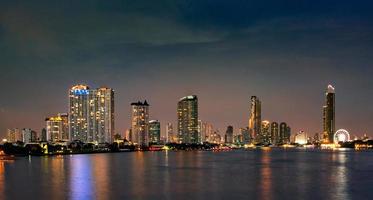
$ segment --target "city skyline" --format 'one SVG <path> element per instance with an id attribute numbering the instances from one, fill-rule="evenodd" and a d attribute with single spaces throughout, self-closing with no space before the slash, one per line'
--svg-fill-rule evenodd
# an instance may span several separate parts
<path id="1" fill-rule="evenodd" d="M 331 84 L 336 87 L 336 129 L 345 128 L 353 135 L 369 134 L 372 138 L 373 128 L 368 125 L 373 116 L 373 98 L 371 73 L 373 75 L 372 23 L 371 2 L 348 4 L 346 0 L 331 3 L 300 1 L 296 4 L 262 3 L 214 1 L 214 5 L 207 1 L 177 3 L 169 1 L 162 3 L 148 3 L 137 1 L 130 4 L 117 1 L 87 4 L 80 2 L 68 4 L 41 1 L 37 3 L 11 1 L 1 5 L 0 12 L 0 47 L 3 52 L 0 56 L 0 89 L 5 92 L 0 101 L 0 136 L 5 137 L 7 128 L 31 128 L 39 132 L 45 125 L 43 118 L 67 111 L 66 88 L 79 83 L 97 86 L 106 85 L 116 90 L 116 132 L 123 133 L 130 126 L 130 110 L 128 103 L 147 98 L 152 105 L 152 116 L 163 124 L 171 122 L 176 125 L 175 101 L 180 97 L 194 94 L 199 97 L 200 114 L 199 119 L 212 124 L 222 132 L 231 124 L 236 131 L 246 126 L 249 115 L 247 111 L 250 96 L 258 96 L 262 102 L 262 120 L 287 122 L 294 132 L 303 130 L 309 133 L 322 133 L 322 107 L 325 103 L 324 90 L 326 85 Z"/>

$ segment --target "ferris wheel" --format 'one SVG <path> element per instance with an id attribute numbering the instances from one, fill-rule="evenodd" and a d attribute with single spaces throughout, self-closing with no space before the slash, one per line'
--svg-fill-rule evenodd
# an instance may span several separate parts
<path id="1" fill-rule="evenodd" d="M 334 143 L 345 142 L 350 140 L 350 135 L 348 131 L 344 129 L 340 129 L 336 131 L 334 135 Z"/>

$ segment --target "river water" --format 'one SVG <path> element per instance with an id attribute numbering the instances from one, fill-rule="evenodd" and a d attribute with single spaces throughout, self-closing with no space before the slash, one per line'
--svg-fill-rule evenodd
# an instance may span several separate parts
<path id="1" fill-rule="evenodd" d="M 239 150 L 223 152 L 198 151 L 160 152 L 139 152 L 96 154 L 19 158 L 14 161 L 0 161 L 0 199 L 137 199 L 233 199 L 351 199 L 373 199 L 373 151 L 333 151 L 284 149 L 273 149 L 269 150 Z"/>

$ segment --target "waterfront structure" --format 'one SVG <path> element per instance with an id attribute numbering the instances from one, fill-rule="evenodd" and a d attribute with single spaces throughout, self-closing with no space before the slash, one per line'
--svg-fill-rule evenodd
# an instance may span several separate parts
<path id="1" fill-rule="evenodd" d="M 142 147 L 147 147 L 149 144 L 149 105 L 146 100 L 143 102 L 139 101 L 131 104 L 132 109 L 131 110 L 131 127 L 133 140 L 132 142 Z"/>
<path id="2" fill-rule="evenodd" d="M 198 99 L 196 95 L 190 95 L 192 96 L 187 96 L 180 99 L 177 106 L 178 129 L 178 134 L 180 144 L 181 143 L 189 143 L 196 144 L 199 142 L 198 137 Z"/>
<path id="3" fill-rule="evenodd" d="M 281 123 L 280 124 L 280 129 L 279 127 L 280 131 L 279 136 L 280 137 L 279 142 L 281 144 L 286 144 L 290 143 L 291 128 L 284 122 L 283 122 Z"/>
<path id="4" fill-rule="evenodd" d="M 128 141 L 132 142 L 133 141 L 132 136 L 132 130 L 130 129 L 128 129 L 125 131 L 124 138 L 125 139 Z"/>
<path id="5" fill-rule="evenodd" d="M 270 134 L 271 136 L 271 144 L 276 145 L 280 143 L 279 127 L 279 124 L 276 122 L 272 122 L 270 126 L 271 128 Z"/>
<path id="6" fill-rule="evenodd" d="M 250 135 L 252 140 L 253 140 L 256 142 L 260 142 L 258 136 L 260 135 L 261 127 L 261 102 L 258 97 L 254 96 L 251 97 L 250 110 L 249 129 Z"/>
<path id="7" fill-rule="evenodd" d="M 46 141 L 50 141 L 54 142 L 59 141 L 68 141 L 69 139 L 69 131 L 68 118 L 68 114 L 64 113 L 59 113 L 58 115 L 54 117 L 46 118 Z"/>
<path id="8" fill-rule="evenodd" d="M 47 140 L 47 132 L 46 128 L 44 128 L 41 130 L 41 134 L 39 140 L 43 142 L 46 142 Z"/>
<path id="9" fill-rule="evenodd" d="M 21 133 L 20 129 L 16 128 L 12 128 L 14 129 L 7 129 L 7 140 L 8 142 L 12 142 L 23 141 L 22 133 Z"/>
<path id="10" fill-rule="evenodd" d="M 270 122 L 266 120 L 264 120 L 263 122 L 262 120 L 261 126 L 261 130 L 259 135 L 257 135 L 257 139 L 256 141 L 260 142 L 258 143 L 266 144 L 270 144 L 271 140 L 270 127 Z"/>
<path id="11" fill-rule="evenodd" d="M 303 145 L 308 143 L 308 140 L 307 133 L 303 131 L 299 131 L 301 132 L 298 132 L 295 136 L 294 142 L 298 144 Z"/>
<path id="12" fill-rule="evenodd" d="M 225 138 L 225 143 L 228 144 L 233 144 L 233 126 L 228 126 L 226 131 Z"/>
<path id="13" fill-rule="evenodd" d="M 22 142 L 26 144 L 29 143 L 37 142 L 37 133 L 31 129 L 29 128 L 25 128 L 23 129 L 22 130 Z"/>
<path id="14" fill-rule="evenodd" d="M 336 131 L 333 137 L 334 137 L 334 143 L 339 144 L 337 143 L 343 142 L 341 143 L 345 142 L 350 141 L 350 135 L 348 131 L 344 129 L 340 129 Z"/>
<path id="15" fill-rule="evenodd" d="M 327 90 L 325 94 L 326 101 L 326 105 L 324 106 L 323 107 L 323 139 L 324 143 L 333 143 L 335 130 L 335 90 L 333 86 L 332 85 L 328 85 Z"/>
<path id="16" fill-rule="evenodd" d="M 167 123 L 166 126 L 166 133 L 167 143 L 176 143 L 177 141 L 177 139 L 175 137 L 172 123 Z"/>
<path id="17" fill-rule="evenodd" d="M 114 89 L 104 87 L 96 89 L 91 89 L 86 85 L 76 85 L 71 88 L 69 92 L 69 124 L 70 140 L 79 140 L 83 142 L 104 143 L 111 143 L 114 132 Z"/>
<path id="18" fill-rule="evenodd" d="M 239 131 L 239 135 L 243 136 L 242 137 L 242 143 L 247 144 L 248 144 L 253 141 L 252 140 L 252 139 L 249 132 L 249 128 L 240 128 Z"/>
<path id="19" fill-rule="evenodd" d="M 159 121 L 157 120 L 152 120 L 150 121 L 149 122 L 149 142 L 155 144 L 160 144 L 161 140 L 161 126 Z"/>

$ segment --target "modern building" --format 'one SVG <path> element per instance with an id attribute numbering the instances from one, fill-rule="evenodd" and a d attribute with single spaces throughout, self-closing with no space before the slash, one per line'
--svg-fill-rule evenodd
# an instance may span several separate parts
<path id="1" fill-rule="evenodd" d="M 41 134 L 39 140 L 43 142 L 46 142 L 47 140 L 47 132 L 46 128 L 44 128 L 41 130 Z"/>
<path id="2" fill-rule="evenodd" d="M 233 138 L 234 140 L 233 135 L 233 126 L 228 126 L 226 131 L 225 138 L 225 143 L 228 144 L 233 144 Z"/>
<path id="3" fill-rule="evenodd" d="M 328 85 L 327 90 L 325 94 L 326 98 L 326 104 L 323 108 L 323 141 L 326 143 L 333 143 L 333 139 L 335 131 L 335 90 L 333 86 L 332 85 Z"/>
<path id="4" fill-rule="evenodd" d="M 251 143 L 252 141 L 249 131 L 249 129 L 247 128 L 240 128 L 239 130 L 239 134 L 237 135 L 241 135 L 242 139 L 242 143 L 247 144 Z"/>
<path id="5" fill-rule="evenodd" d="M 290 139 L 291 131 L 290 127 L 284 122 L 283 122 L 281 123 L 280 124 L 280 129 L 279 138 L 280 136 L 279 143 L 282 144 L 286 144 L 290 143 Z"/>
<path id="6" fill-rule="evenodd" d="M 270 125 L 271 125 L 269 121 L 265 120 L 263 122 L 262 120 L 261 126 L 261 130 L 259 135 L 257 135 L 257 137 L 256 141 L 263 144 L 270 144 L 271 142 L 271 135 L 270 130 L 271 132 L 270 127 L 271 129 Z"/>
<path id="7" fill-rule="evenodd" d="M 11 129 L 7 129 L 7 141 L 10 142 L 15 142 L 19 141 L 22 142 L 23 140 L 22 134 L 20 130 L 21 129 L 15 128 Z"/>
<path id="8" fill-rule="evenodd" d="M 308 137 L 306 132 L 302 131 L 298 132 L 295 136 L 295 140 L 294 142 L 301 145 L 307 144 L 308 140 Z"/>
<path id="9" fill-rule="evenodd" d="M 46 118 L 46 140 L 49 141 L 55 142 L 58 141 L 68 141 L 69 139 L 69 131 L 68 118 L 68 114 L 64 113 L 59 113 L 58 115 L 54 117 Z"/>
<path id="10" fill-rule="evenodd" d="M 260 139 L 256 136 L 260 135 L 261 127 L 261 102 L 258 97 L 254 96 L 251 97 L 250 110 L 249 129 L 250 134 L 251 138 L 252 139 L 256 142 L 261 142 L 257 139 Z"/>
<path id="11" fill-rule="evenodd" d="M 167 123 L 166 128 L 167 143 L 175 143 L 177 142 L 177 138 L 175 137 L 172 123 Z"/>
<path id="12" fill-rule="evenodd" d="M 133 141 L 132 142 L 142 147 L 147 147 L 149 144 L 149 105 L 146 100 L 143 102 L 139 101 L 131 104 L 132 109 L 131 110 L 131 123 L 132 137 Z"/>
<path id="13" fill-rule="evenodd" d="M 271 137 L 271 144 L 276 145 L 280 143 L 281 143 L 280 140 L 279 128 L 279 124 L 276 122 L 272 122 L 271 125 L 271 132 L 270 130 L 271 134 L 270 133 Z"/>
<path id="14" fill-rule="evenodd" d="M 153 144 L 160 144 L 161 142 L 161 126 L 159 121 L 157 120 L 152 120 L 150 121 L 149 122 L 149 142 Z"/>
<path id="15" fill-rule="evenodd" d="M 79 140 L 83 142 L 102 143 L 106 142 L 111 143 L 114 132 L 114 90 L 104 87 L 96 89 L 91 89 L 86 85 L 76 85 L 71 88 L 69 92 L 70 103 L 69 104 L 69 122 L 70 140 Z"/>
<path id="16" fill-rule="evenodd" d="M 37 142 L 37 133 L 31 129 L 29 128 L 25 128 L 23 129 L 22 130 L 22 138 L 23 138 L 22 140 L 25 144 L 30 143 Z"/>
<path id="17" fill-rule="evenodd" d="M 180 144 L 181 143 L 189 143 L 196 144 L 199 142 L 198 137 L 198 99 L 196 95 L 190 95 L 192 96 L 187 96 L 180 99 L 177 106 L 178 129 L 178 134 Z"/>

